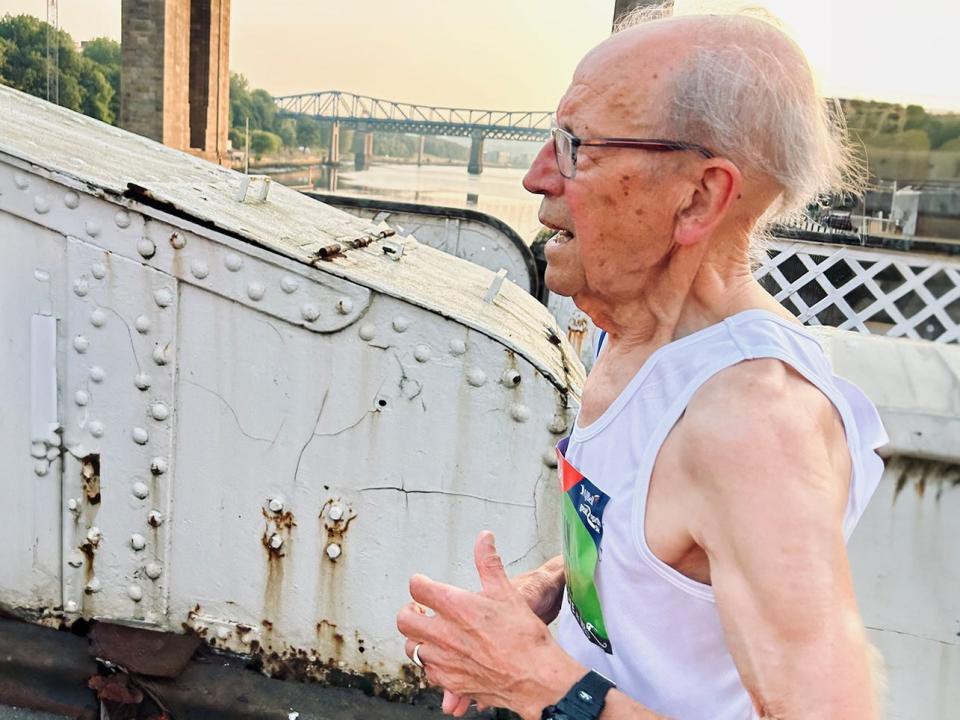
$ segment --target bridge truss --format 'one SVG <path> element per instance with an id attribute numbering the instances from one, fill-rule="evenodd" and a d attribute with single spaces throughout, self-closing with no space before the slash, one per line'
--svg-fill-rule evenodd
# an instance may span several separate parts
<path id="1" fill-rule="evenodd" d="M 274 97 L 276 108 L 283 112 L 307 115 L 321 121 L 337 122 L 344 126 L 371 131 L 410 133 L 425 135 L 452 136 L 518 140 L 542 141 L 549 138 L 551 111 L 505 111 L 425 106 L 386 100 L 337 91 L 325 91 L 312 93 Z"/>

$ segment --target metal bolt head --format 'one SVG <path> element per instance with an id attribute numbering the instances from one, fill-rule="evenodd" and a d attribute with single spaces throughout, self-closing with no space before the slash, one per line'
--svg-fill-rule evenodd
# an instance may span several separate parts
<path id="1" fill-rule="evenodd" d="M 156 510 L 151 510 L 148 514 L 148 524 L 154 527 L 158 527 L 162 524 L 164 519 L 163 515 L 160 511 Z"/>
<path id="2" fill-rule="evenodd" d="M 232 253 L 228 253 L 224 259 L 224 264 L 226 268 L 232 272 L 237 272 L 243 267 L 243 258 L 239 255 Z"/>
<path id="3" fill-rule="evenodd" d="M 130 543 L 133 550 L 138 551 L 143 550 L 146 545 L 146 541 L 143 535 L 137 533 L 131 534 Z"/>
<path id="4" fill-rule="evenodd" d="M 172 304 L 174 300 L 174 295 L 171 289 L 165 287 L 157 289 L 154 293 L 154 299 L 156 304 L 161 308 L 165 308 Z"/>
<path id="5" fill-rule="evenodd" d="M 70 209 L 76 209 L 79 205 L 79 197 L 77 193 L 72 191 L 69 191 L 65 193 L 63 200 L 66 207 Z"/>
<path id="6" fill-rule="evenodd" d="M 134 442 L 140 445 L 145 445 L 149 439 L 149 435 L 146 429 L 139 427 L 134 427 L 131 433 L 131 436 Z"/>
<path id="7" fill-rule="evenodd" d="M 135 320 L 134 325 L 139 334 L 144 334 L 148 333 L 151 327 L 151 321 L 149 317 L 145 315 L 139 315 Z"/>
<path id="8" fill-rule="evenodd" d="M 450 339 L 449 346 L 449 350 L 452 355 L 456 356 L 460 356 L 466 353 L 466 342 L 458 338 Z"/>
<path id="9" fill-rule="evenodd" d="M 155 580 L 159 578 L 162 574 L 162 567 L 159 563 L 155 562 L 149 562 L 145 567 L 145 573 L 150 579 Z"/>
<path id="10" fill-rule="evenodd" d="M 265 288 L 263 284 L 258 282 L 252 282 L 248 284 L 247 291 L 247 295 L 251 300 L 256 301 L 263 299 L 265 292 Z"/>
<path id="11" fill-rule="evenodd" d="M 42 459 L 46 457 L 46 445 L 42 442 L 33 442 L 31 445 L 31 456 L 35 459 Z"/>
<path id="12" fill-rule="evenodd" d="M 344 511 L 342 506 L 338 505 L 332 505 L 329 510 L 328 513 L 329 518 L 334 521 L 338 521 L 342 519 L 344 515 Z"/>
<path id="13" fill-rule="evenodd" d="M 301 308 L 301 315 L 304 320 L 308 322 L 315 322 L 320 316 L 320 312 L 318 307 L 311 303 L 306 303 Z"/>
<path id="14" fill-rule="evenodd" d="M 100 233 L 101 230 L 100 225 L 96 221 L 88 220 L 85 224 L 85 232 L 91 237 L 97 237 Z"/>
<path id="15" fill-rule="evenodd" d="M 34 464 L 34 471 L 37 476 L 42 477 L 48 474 L 49 468 L 49 461 L 45 459 L 37 460 Z"/>
<path id="16" fill-rule="evenodd" d="M 353 309 L 353 301 L 349 298 L 345 297 L 338 300 L 336 308 L 338 313 L 343 315 L 347 315 L 351 313 Z"/>
<path id="17" fill-rule="evenodd" d="M 35 211 L 39 214 L 46 214 L 50 209 L 50 205 L 49 200 L 46 196 L 42 195 L 37 195 L 34 200 L 34 205 Z"/>
<path id="18" fill-rule="evenodd" d="M 147 390 L 151 385 L 152 380 L 150 374 L 141 372 L 136 375 L 134 379 L 134 383 L 136 387 L 142 391 Z"/>
<path id="19" fill-rule="evenodd" d="M 209 268 L 206 262 L 200 260 L 196 260 L 191 263 L 190 268 L 191 274 L 198 279 L 205 279 L 209 274 Z"/>
<path id="20" fill-rule="evenodd" d="M 132 494 L 136 497 L 140 499 L 144 499 L 148 497 L 149 493 L 149 489 L 146 484 L 140 481 L 138 481 L 133 484 L 132 489 Z"/>
<path id="21" fill-rule="evenodd" d="M 78 513 L 81 508 L 81 501 L 75 498 L 70 498 L 67 503 L 69 511 L 72 513 Z"/>
<path id="22" fill-rule="evenodd" d="M 152 357 L 155 363 L 159 366 L 165 366 L 168 362 L 168 345 L 162 345 L 158 343 L 155 346 L 152 353 Z"/>
<path id="23" fill-rule="evenodd" d="M 268 508 L 271 512 L 275 513 L 279 513 L 283 511 L 284 507 L 284 501 L 282 497 L 278 496 L 271 498 L 268 502 Z"/>
<path id="24" fill-rule="evenodd" d="M 90 271 L 93 277 L 97 279 L 103 279 L 106 274 L 106 266 L 102 263 L 96 262 L 91 265 Z"/>
<path id="25" fill-rule="evenodd" d="M 297 279 L 291 276 L 285 276 L 281 279 L 280 283 L 282 291 L 287 294 L 292 294 L 298 289 L 299 285 Z"/>
<path id="26" fill-rule="evenodd" d="M 410 320 L 406 316 L 400 315 L 395 317 L 392 323 L 392 326 L 395 331 L 399 333 L 405 332 L 409 328 L 410 324 Z"/>
<path id="27" fill-rule="evenodd" d="M 174 232 L 170 238 L 170 243 L 173 248 L 177 250 L 183 249 L 186 244 L 186 238 L 182 234 L 178 232 Z"/>
<path id="28" fill-rule="evenodd" d="M 156 252 L 156 246 L 150 239 L 145 238 L 138 241 L 137 248 L 138 252 L 143 258 L 148 259 L 152 258 Z"/>
<path id="29" fill-rule="evenodd" d="M 74 282 L 73 289 L 74 293 L 79 297 L 83 297 L 87 295 L 89 291 L 89 282 L 85 276 L 82 276 Z"/>
<path id="30" fill-rule="evenodd" d="M 61 451 L 60 447 L 49 447 L 46 452 L 45 459 L 50 462 L 51 462 L 60 457 Z M 84 455 L 78 452 L 77 455 L 82 457 Z"/>
<path id="31" fill-rule="evenodd" d="M 470 385 L 474 387 L 482 387 L 486 382 L 486 375 L 480 368 L 471 368 L 467 373 L 467 380 Z"/>
<path id="32" fill-rule="evenodd" d="M 329 543 L 327 546 L 325 551 L 329 559 L 333 560 L 337 560 L 341 556 L 342 552 L 341 546 L 337 543 Z"/>
<path id="33" fill-rule="evenodd" d="M 151 473 L 155 476 L 159 476 L 165 474 L 168 470 L 169 466 L 166 457 L 154 457 L 151 462 Z"/>
<path id="34" fill-rule="evenodd" d="M 556 450 L 551 448 L 543 452 L 543 461 L 546 466 L 552 468 L 556 468 L 558 464 L 558 458 L 557 460 Z"/>
<path id="35" fill-rule="evenodd" d="M 506 387 L 511 388 L 520 384 L 522 377 L 520 373 L 515 369 L 508 369 L 501 375 L 501 384 Z"/>
<path id="36" fill-rule="evenodd" d="M 82 354 L 88 350 L 89 346 L 89 341 L 85 336 L 81 335 L 77 335 L 73 341 L 73 346 L 76 352 Z"/>
<path id="37" fill-rule="evenodd" d="M 88 594 L 93 594 L 99 592 L 102 588 L 101 583 L 97 577 L 93 577 L 85 586 L 85 592 Z"/>
<path id="38" fill-rule="evenodd" d="M 167 405 L 159 400 L 150 405 L 150 414 L 153 419 L 159 421 L 163 421 L 167 419 L 169 415 L 169 409 Z"/>
<path id="39" fill-rule="evenodd" d="M 90 398 L 88 392 L 84 390 L 77 390 L 75 394 L 75 404 L 81 407 L 86 406 L 89 402 Z"/>
<path id="40" fill-rule="evenodd" d="M 104 427 L 102 423 L 98 421 L 93 421 L 88 424 L 88 429 L 91 435 L 95 438 L 99 438 L 103 436 L 104 432 Z"/>
<path id="41" fill-rule="evenodd" d="M 376 328 L 374 324 L 368 322 L 361 325 L 359 329 L 359 335 L 362 340 L 369 341 L 375 337 L 376 333 Z"/>
<path id="42" fill-rule="evenodd" d="M 530 409 L 524 405 L 517 403 L 512 406 L 510 410 L 511 417 L 517 422 L 526 422 L 530 416 Z"/>
<path id="43" fill-rule="evenodd" d="M 431 356 L 431 350 L 430 346 L 423 344 L 416 346 L 414 353 L 415 360 L 421 363 L 427 362 Z"/>
<path id="44" fill-rule="evenodd" d="M 225 626 L 221 626 L 217 628 L 216 634 L 217 638 L 221 640 L 225 640 L 229 637 L 230 633 L 230 629 Z"/>
<path id="45" fill-rule="evenodd" d="M 271 549 L 275 550 L 279 550 L 282 546 L 284 542 L 283 537 L 277 533 L 273 533 L 269 538 L 268 543 Z"/>
<path id="46" fill-rule="evenodd" d="M 79 608 L 76 602 L 71 600 L 66 603 L 64 607 L 65 611 L 69 613 L 74 613 L 78 612 Z"/>
<path id="47" fill-rule="evenodd" d="M 95 526 L 91 526 L 88 530 L 86 534 L 86 538 L 89 543 L 94 546 L 97 546 L 100 542 L 102 538 L 102 533 L 100 529 Z"/>
<path id="48" fill-rule="evenodd" d="M 128 213 L 124 211 L 118 211 L 114 217 L 115 224 L 120 228 L 127 228 L 130 224 L 130 217 Z"/>
<path id="49" fill-rule="evenodd" d="M 101 383 L 105 378 L 105 371 L 101 366 L 95 365 L 90 368 L 89 372 L 89 376 L 92 381 L 96 383 Z"/>
<path id="50" fill-rule="evenodd" d="M 127 590 L 128 595 L 133 602 L 138 602 L 142 600 L 143 595 L 142 588 L 138 585 L 130 585 Z"/>

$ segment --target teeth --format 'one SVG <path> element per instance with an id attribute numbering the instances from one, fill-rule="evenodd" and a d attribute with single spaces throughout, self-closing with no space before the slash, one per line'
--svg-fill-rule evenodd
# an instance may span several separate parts
<path id="1" fill-rule="evenodd" d="M 570 241 L 573 236 L 569 231 L 565 230 L 560 230 L 552 237 L 552 241 L 558 244 L 563 244 Z"/>

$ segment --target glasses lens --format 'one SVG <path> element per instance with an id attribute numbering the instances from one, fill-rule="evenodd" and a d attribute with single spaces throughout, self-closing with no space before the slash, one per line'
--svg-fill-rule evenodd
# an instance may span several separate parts
<path id="1" fill-rule="evenodd" d="M 572 151 L 573 147 L 570 136 L 558 128 L 554 128 L 553 133 L 557 163 L 560 174 L 567 178 L 571 178 L 574 170 L 574 161 Z"/>

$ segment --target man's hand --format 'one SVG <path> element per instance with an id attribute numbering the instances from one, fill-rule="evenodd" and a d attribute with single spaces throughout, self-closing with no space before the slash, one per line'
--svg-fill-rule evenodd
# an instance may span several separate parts
<path id="1" fill-rule="evenodd" d="M 556 645 L 542 620 L 529 607 L 525 598 L 506 576 L 491 533 L 485 532 L 478 537 L 475 547 L 475 560 L 482 587 L 480 593 L 473 593 L 419 576 L 411 577 L 410 590 L 414 602 L 402 609 L 397 618 L 398 629 L 408 638 L 406 650 L 410 657 L 416 645 L 429 682 L 447 689 L 443 711 L 460 715 L 467 710 L 471 696 L 483 704 L 510 708 L 529 718 L 538 718 L 543 707 L 558 700 L 586 671 Z M 432 617 L 423 613 L 422 607 L 433 609 Z M 531 591 L 530 597 L 543 597 L 542 593 Z"/>
<path id="2" fill-rule="evenodd" d="M 564 583 L 564 565 L 562 556 L 556 556 L 540 567 L 512 578 L 511 582 L 533 612 L 546 626 L 554 621 L 559 613 L 562 602 Z M 459 717 L 463 716 L 470 707 L 471 698 L 458 695 L 445 688 L 441 709 L 444 713 Z M 486 707 L 481 703 L 477 703 L 477 710 L 482 711 Z"/>
<path id="3" fill-rule="evenodd" d="M 548 625 L 554 621 L 559 613 L 561 607 L 564 587 L 564 565 L 562 556 L 557 556 L 538 568 L 522 574 L 510 580 L 513 585 L 525 600 L 530 608 L 544 624 Z"/>

